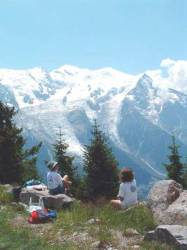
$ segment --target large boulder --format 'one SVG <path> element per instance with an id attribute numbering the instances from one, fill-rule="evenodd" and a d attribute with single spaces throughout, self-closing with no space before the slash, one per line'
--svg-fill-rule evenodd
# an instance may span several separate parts
<path id="1" fill-rule="evenodd" d="M 165 222 L 165 223 L 170 224 L 174 224 L 187 225 L 187 190 L 184 190 L 184 191 L 180 193 L 180 195 L 168 208 L 165 212 L 164 218 Z"/>
<path id="2" fill-rule="evenodd" d="M 69 207 L 72 203 L 74 199 L 64 194 L 52 195 L 49 194 L 48 190 L 40 191 L 38 191 L 33 189 L 29 189 L 23 188 L 20 194 L 20 201 L 25 204 L 29 205 L 30 200 L 35 203 L 39 202 L 39 200 L 42 200 L 45 207 L 47 208 L 56 209 L 60 209 L 65 207 Z"/>
<path id="3" fill-rule="evenodd" d="M 186 225 L 187 211 L 186 207 L 185 209 L 185 204 L 187 204 L 187 198 L 186 191 L 183 191 L 183 190 L 182 186 L 178 183 L 172 180 L 163 180 L 157 182 L 150 191 L 149 193 L 147 202 L 151 209 L 153 213 L 153 215 L 155 219 L 158 224 L 179 224 Z"/>
<path id="4" fill-rule="evenodd" d="M 176 249 L 185 250 L 187 249 L 187 226 L 175 225 L 160 225 L 154 230 L 156 231 L 151 231 L 146 234 L 144 238 L 144 240 L 155 240 L 159 241 L 163 243 L 169 244 L 176 247 Z"/>

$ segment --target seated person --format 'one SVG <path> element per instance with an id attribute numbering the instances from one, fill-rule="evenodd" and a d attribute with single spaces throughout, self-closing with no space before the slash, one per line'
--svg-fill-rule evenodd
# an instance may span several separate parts
<path id="1" fill-rule="evenodd" d="M 66 175 L 62 178 L 60 174 L 58 173 L 59 167 L 57 162 L 50 162 L 48 165 L 48 166 L 50 170 L 47 175 L 47 184 L 49 191 L 50 194 L 54 195 L 58 194 L 62 194 L 66 193 L 66 189 L 67 191 L 72 183 L 69 181 L 69 177 Z"/>
<path id="2" fill-rule="evenodd" d="M 121 185 L 120 183 L 119 192 L 116 200 L 111 200 L 110 202 L 113 207 L 118 208 L 128 208 L 128 207 L 137 203 L 137 194 L 136 181 L 134 178 L 133 171 L 127 168 L 123 168 L 125 169 L 121 170 L 120 177 Z"/>

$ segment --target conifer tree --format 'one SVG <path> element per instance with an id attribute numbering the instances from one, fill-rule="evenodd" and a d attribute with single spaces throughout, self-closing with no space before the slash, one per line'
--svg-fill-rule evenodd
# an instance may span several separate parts
<path id="1" fill-rule="evenodd" d="M 26 150 L 24 149 L 25 141 L 22 135 L 22 129 L 16 127 L 15 123 L 13 121 L 14 115 L 15 117 L 16 112 L 14 107 L 10 107 L 0 102 L 0 174 L 0 183 L 20 183 L 24 181 L 28 178 L 33 178 L 37 176 L 36 165 L 37 154 L 42 144 L 35 146 L 30 149 Z"/>
<path id="2" fill-rule="evenodd" d="M 57 135 L 58 137 L 55 144 L 53 145 L 54 147 L 55 159 L 58 163 L 59 165 L 60 171 L 63 175 L 67 175 L 69 176 L 71 181 L 74 182 L 75 178 L 75 173 L 76 169 L 73 165 L 73 163 L 74 157 L 67 155 L 67 150 L 69 146 L 65 141 L 63 137 L 63 135 L 60 127 L 59 132 Z"/>
<path id="3" fill-rule="evenodd" d="M 183 184 L 183 176 L 184 166 L 181 162 L 180 160 L 181 156 L 179 154 L 178 150 L 179 146 L 177 144 L 176 146 L 175 138 L 176 137 L 172 136 L 172 146 L 171 144 L 168 148 L 170 149 L 171 153 L 168 157 L 169 161 L 169 164 L 165 164 L 166 169 L 168 174 L 168 178 L 171 179 L 172 179 L 181 184 Z"/>
<path id="4" fill-rule="evenodd" d="M 183 176 L 183 188 L 186 189 L 187 189 L 187 170 L 186 168 Z"/>
<path id="5" fill-rule="evenodd" d="M 186 160 L 184 164 L 183 163 L 184 169 L 183 174 L 184 172 L 183 177 L 183 188 L 186 189 L 187 189 L 187 162 Z M 186 159 L 187 160 L 187 157 L 185 157 Z"/>
<path id="6" fill-rule="evenodd" d="M 36 145 L 29 149 L 26 149 L 24 152 L 24 157 L 22 161 L 22 169 L 23 169 L 21 177 L 22 183 L 23 183 L 28 180 L 33 179 L 40 179 L 39 175 L 38 174 L 36 166 L 38 154 L 40 149 L 42 145 L 41 141 L 40 143 Z"/>
<path id="7" fill-rule="evenodd" d="M 90 145 L 85 145 L 84 154 L 84 169 L 86 173 L 86 185 L 89 197 L 89 198 L 94 199 L 98 197 L 103 197 L 108 198 L 112 197 L 116 195 L 118 184 L 118 173 L 117 166 L 118 164 L 113 154 L 111 149 L 108 145 L 107 139 L 104 133 L 100 129 L 95 119 L 92 129 L 91 134 L 92 132 L 92 137 Z"/>

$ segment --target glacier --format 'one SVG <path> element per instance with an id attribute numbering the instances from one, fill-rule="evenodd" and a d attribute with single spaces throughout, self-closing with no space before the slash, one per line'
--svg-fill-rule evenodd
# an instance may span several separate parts
<path id="1" fill-rule="evenodd" d="M 25 70 L 0 69 L 0 100 L 15 107 L 18 111 L 15 120 L 18 126 L 23 128 L 23 133 L 27 140 L 27 146 L 31 146 L 38 142 L 42 141 L 43 145 L 39 156 L 38 167 L 41 176 L 45 177 L 46 173 L 45 160 L 53 158 L 53 145 L 55 142 L 60 127 L 69 146 L 69 154 L 75 155 L 75 162 L 79 167 L 80 174 L 82 171 L 82 160 L 83 148 L 85 144 L 89 143 L 90 137 L 90 132 L 94 119 L 97 119 L 98 123 L 109 139 L 109 143 L 113 151 L 119 162 L 119 167 L 129 166 L 134 170 L 140 187 L 143 191 L 156 180 L 165 178 L 165 170 L 163 164 L 167 162 L 168 147 L 171 143 L 171 135 L 175 135 L 178 143 L 181 147 L 181 154 L 185 156 L 187 149 L 187 95 L 177 89 L 166 88 L 161 87 L 154 78 L 145 73 L 134 75 L 124 73 L 111 68 L 106 68 L 95 70 L 87 69 L 83 69 L 73 66 L 65 65 L 50 72 L 41 68 L 36 68 Z"/>

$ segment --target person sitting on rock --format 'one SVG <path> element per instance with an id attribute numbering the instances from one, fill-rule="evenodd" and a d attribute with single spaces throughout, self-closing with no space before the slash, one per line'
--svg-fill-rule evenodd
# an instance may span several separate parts
<path id="1" fill-rule="evenodd" d="M 67 190 L 69 190 L 69 188 L 72 183 L 69 179 L 68 175 L 66 175 L 63 177 L 58 173 L 59 167 L 57 162 L 50 162 L 48 165 L 48 167 L 50 170 L 47 175 L 47 184 L 49 191 L 50 194 L 53 195 L 62 194 L 66 193 Z"/>
<path id="2" fill-rule="evenodd" d="M 110 201 L 111 205 L 116 208 L 128 208 L 128 207 L 137 203 L 137 192 L 136 181 L 133 174 L 132 170 L 127 168 L 125 168 L 121 170 L 120 175 L 120 179 L 121 183 L 120 185 L 118 194 L 117 199 L 113 200 Z"/>

